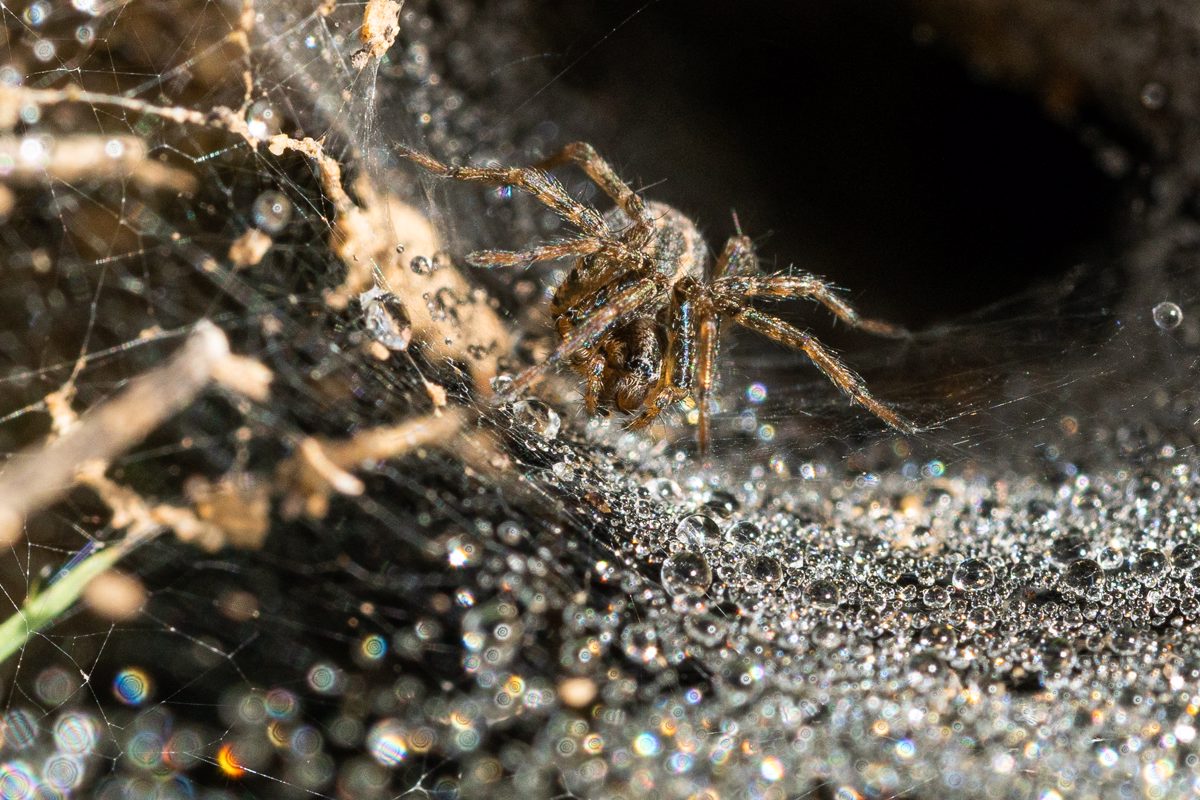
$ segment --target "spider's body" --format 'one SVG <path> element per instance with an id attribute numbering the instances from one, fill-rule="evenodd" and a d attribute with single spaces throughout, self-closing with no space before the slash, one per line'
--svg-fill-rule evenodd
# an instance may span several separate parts
<path id="1" fill-rule="evenodd" d="M 861 318 L 825 282 L 808 274 L 760 276 L 750 239 L 740 234 L 730 238 L 715 260 L 694 222 L 668 205 L 641 199 L 586 143 L 572 143 L 540 166 L 547 168 L 569 161 L 577 164 L 617 205 L 605 215 L 571 197 L 555 179 L 539 168 L 484 168 L 447 166 L 429 156 L 401 147 L 401 153 L 435 174 L 461 180 L 516 186 L 531 194 L 580 231 L 581 236 L 519 251 L 479 251 L 468 258 L 479 266 L 526 265 L 542 260 L 575 257 L 575 265 L 553 296 L 550 308 L 561 342 L 546 359 L 517 376 L 508 392 L 520 392 L 561 362 L 568 364 L 583 377 L 588 411 L 611 408 L 636 415 L 629 425 L 642 428 L 675 402 L 691 397 L 699 412 L 698 435 L 702 451 L 708 439 L 707 398 L 714 382 L 720 321 L 725 318 L 803 352 L 849 397 L 898 430 L 911 431 L 914 427 L 869 393 L 861 379 L 811 335 L 749 304 L 750 299 L 812 298 L 853 327 L 884 336 L 904 335 L 902 330 L 886 323 Z"/>

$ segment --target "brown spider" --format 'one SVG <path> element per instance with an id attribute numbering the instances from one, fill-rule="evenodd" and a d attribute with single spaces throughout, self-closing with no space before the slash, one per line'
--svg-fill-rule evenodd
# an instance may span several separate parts
<path id="1" fill-rule="evenodd" d="M 428 155 L 400 146 L 399 153 L 435 175 L 458 180 L 521 188 L 579 230 L 582 235 L 517 251 L 485 250 L 468 254 L 469 263 L 483 267 L 527 266 L 535 262 L 568 257 L 577 259 L 572 270 L 555 292 L 550 307 L 561 341 L 547 358 L 519 374 L 504 394 L 519 393 L 563 361 L 584 377 L 586 405 L 590 414 L 605 406 L 636 414 L 628 427 L 643 428 L 671 405 L 691 396 L 698 409 L 698 445 L 703 453 L 708 443 L 707 399 L 714 382 L 720 323 L 725 318 L 802 352 L 845 394 L 896 430 L 913 433 L 916 427 L 871 395 L 862 380 L 812 335 L 748 304 L 748 299 L 812 298 L 850 326 L 881 336 L 905 337 L 902 327 L 862 318 L 825 283 L 811 274 L 759 275 L 750 239 L 740 233 L 730 238 L 712 266 L 710 253 L 695 223 L 666 204 L 642 200 L 588 144 L 576 141 L 534 167 L 481 168 L 445 165 Z M 607 215 L 571 197 L 546 170 L 568 162 L 576 163 L 616 205 Z"/>

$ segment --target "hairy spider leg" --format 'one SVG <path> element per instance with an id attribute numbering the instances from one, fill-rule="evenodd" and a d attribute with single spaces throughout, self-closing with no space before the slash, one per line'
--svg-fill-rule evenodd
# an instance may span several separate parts
<path id="1" fill-rule="evenodd" d="M 770 299 L 811 299 L 824 306 L 838 318 L 853 328 L 876 335 L 891 338 L 906 338 L 909 334 L 903 327 L 878 320 L 861 317 L 856 310 L 839 296 L 831 285 L 810 274 L 803 273 L 798 275 L 777 275 L 773 276 L 733 275 L 715 281 L 712 288 L 715 292 L 741 298 L 763 297 Z"/>
<path id="2" fill-rule="evenodd" d="M 733 276 L 757 272 L 757 258 L 753 248 L 752 240 L 747 236 L 739 234 L 728 239 L 721 253 L 715 263 L 710 279 L 710 283 L 722 280 L 733 280 L 737 279 L 726 275 L 732 271 Z"/>
<path id="3" fill-rule="evenodd" d="M 537 164 L 538 168 L 549 169 L 570 162 L 579 166 L 598 187 L 613 200 L 616 205 L 621 208 L 634 224 L 643 227 L 648 237 L 654 221 L 641 196 L 632 190 L 590 144 L 578 141 L 567 144 L 560 150 Z"/>
<path id="4" fill-rule="evenodd" d="M 517 376 L 505 394 L 516 395 L 538 380 L 559 362 L 584 348 L 592 346 L 597 340 L 632 313 L 645 310 L 662 290 L 661 284 L 652 277 L 637 277 L 610 297 L 607 301 L 581 320 L 565 334 L 557 348 L 540 363 L 529 367 Z"/>
<path id="5" fill-rule="evenodd" d="M 528 265 L 536 261 L 572 255 L 582 255 L 607 250 L 617 257 L 639 261 L 645 259 L 612 236 L 600 213 L 593 208 L 571 197 L 555 178 L 542 170 L 530 167 L 485 168 L 447 165 L 428 155 L 397 144 L 397 154 L 412 161 L 434 175 L 455 180 L 505 186 L 515 186 L 529 194 L 584 234 L 580 239 L 517 251 L 487 250 L 468 254 L 468 262 L 482 266 Z"/>
<path id="6" fill-rule="evenodd" d="M 862 379 L 850 369 L 831 351 L 809 334 L 779 319 L 754 308 L 743 305 L 742 298 L 725 295 L 717 297 L 717 304 L 734 322 L 787 346 L 803 351 L 819 370 L 846 395 L 893 428 L 907 434 L 918 431 L 915 425 L 875 398 L 868 390 Z"/>
<path id="7" fill-rule="evenodd" d="M 706 452 L 709 438 L 709 419 L 708 398 L 716 378 L 716 361 L 719 348 L 720 328 L 720 315 L 709 300 L 712 291 L 705 287 L 696 286 L 694 291 L 703 296 L 698 305 L 701 310 L 698 321 L 694 399 L 698 410 L 698 448 L 701 453 Z M 710 278 L 710 284 L 723 278 L 732 265 L 736 271 L 756 267 L 757 260 L 754 254 L 752 242 L 748 236 L 738 235 L 729 238 L 714 265 Z"/>
<path id="8" fill-rule="evenodd" d="M 596 253 L 606 246 L 608 241 L 592 237 L 548 243 L 516 251 L 494 250 L 485 250 L 475 251 L 467 255 L 466 261 L 473 266 L 491 268 L 509 266 L 527 267 L 537 262 L 567 257 L 579 257 Z"/>
<path id="9" fill-rule="evenodd" d="M 633 430 L 644 428 L 652 422 L 667 408 L 690 395 L 694 384 L 696 341 L 697 336 L 695 302 L 688 293 L 689 286 L 676 286 L 669 309 L 670 319 L 662 368 L 658 383 L 647 396 L 643 412 L 628 422 L 626 427 Z"/>
<path id="10" fill-rule="evenodd" d="M 585 389 L 584 393 L 585 405 L 589 414 L 595 414 L 604 385 L 604 376 L 608 367 L 607 357 L 602 351 L 585 346 L 566 358 L 568 363 L 584 379 Z M 561 314 L 556 321 L 556 327 L 562 341 L 572 329 L 571 317 L 567 314 Z"/>
<path id="11" fill-rule="evenodd" d="M 563 219 L 574 225 L 586 234 L 599 237 L 608 233 L 607 228 L 599 212 L 571 197 L 556 179 L 542 170 L 530 167 L 511 167 L 489 168 L 447 165 L 426 154 L 411 149 L 403 145 L 397 145 L 397 151 L 401 156 L 413 161 L 427 171 L 439 176 L 456 180 L 503 186 L 509 185 L 518 187 L 537 199 Z"/>

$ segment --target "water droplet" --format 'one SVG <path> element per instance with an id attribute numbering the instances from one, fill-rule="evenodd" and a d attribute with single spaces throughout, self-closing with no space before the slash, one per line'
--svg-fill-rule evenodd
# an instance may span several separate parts
<path id="1" fill-rule="evenodd" d="M 411 259 L 409 265 L 412 272 L 422 276 L 431 274 L 433 270 L 430 260 L 424 256 L 418 255 Z"/>
<path id="2" fill-rule="evenodd" d="M 706 509 L 710 511 L 716 516 L 723 519 L 729 519 L 740 507 L 740 503 L 732 493 L 719 490 L 715 490 L 710 493 L 709 499 L 704 504 Z"/>
<path id="3" fill-rule="evenodd" d="M 1101 567 L 1106 570 L 1113 570 L 1117 569 L 1123 565 L 1125 561 L 1125 555 L 1123 551 L 1119 549 L 1109 546 L 1102 549 L 1097 560 Z"/>
<path id="4" fill-rule="evenodd" d="M 252 206 L 252 217 L 257 228 L 269 234 L 276 234 L 283 230 L 289 222 L 292 212 L 292 203 L 283 193 L 273 190 L 262 192 L 255 200 Z"/>
<path id="5" fill-rule="evenodd" d="M 645 488 L 650 492 L 651 496 L 665 500 L 679 500 L 683 498 L 684 494 L 680 486 L 675 481 L 668 478 L 655 478 L 645 482 Z"/>
<path id="6" fill-rule="evenodd" d="M 944 650 L 952 650 L 957 644 L 957 635 L 951 626 L 943 624 L 933 624 L 920 629 L 914 638 L 915 643 L 925 648 L 936 648 Z"/>
<path id="7" fill-rule="evenodd" d="M 743 565 L 743 572 L 748 581 L 763 587 L 770 587 L 779 583 L 783 578 L 784 574 L 783 567 L 777 559 L 766 555 L 756 555 L 746 559 Z"/>
<path id="8" fill-rule="evenodd" d="M 281 131 L 281 116 L 271 103 L 264 99 L 260 99 L 254 103 L 247 109 L 246 120 L 247 128 L 251 137 L 260 140 L 276 135 Z"/>
<path id="9" fill-rule="evenodd" d="M 1064 674 L 1070 671 L 1075 661 L 1075 653 L 1071 644 L 1066 638 L 1054 637 L 1044 641 L 1039 648 L 1039 653 L 1043 667 L 1046 672 L 1053 674 Z"/>
<path id="10" fill-rule="evenodd" d="M 512 408 L 513 419 L 519 424 L 531 430 L 544 439 L 552 439 L 556 438 L 561 428 L 561 418 L 550 406 L 538 399 L 526 399 L 515 403 Z"/>
<path id="11" fill-rule="evenodd" d="M 1152 312 L 1152 316 L 1155 323 L 1161 330 L 1170 330 L 1179 326 L 1183 319 L 1183 313 L 1181 308 L 1176 303 L 1168 301 L 1163 301 L 1154 306 Z"/>
<path id="12" fill-rule="evenodd" d="M 1095 599 L 1102 587 L 1104 576 L 1100 564 L 1091 559 L 1080 559 L 1071 563 L 1064 571 L 1062 581 L 1066 589 L 1071 592 L 1089 599 Z"/>
<path id="13" fill-rule="evenodd" d="M 819 579 L 814 581 L 807 587 L 806 592 L 810 602 L 816 608 L 827 610 L 831 610 L 837 607 L 840 601 L 838 585 L 834 582 L 826 579 Z"/>
<path id="14" fill-rule="evenodd" d="M 724 541 L 728 549 L 734 552 L 740 552 L 760 544 L 763 530 L 757 525 L 747 521 L 740 521 L 728 527 L 724 534 Z"/>
<path id="15" fill-rule="evenodd" d="M 703 514 L 694 514 L 683 518 L 676 526 L 676 534 L 688 547 L 698 550 L 719 540 L 720 534 L 719 524 L 712 518 Z"/>
<path id="16" fill-rule="evenodd" d="M 950 593 L 945 587 L 939 586 L 931 586 L 922 593 L 922 602 L 929 608 L 937 609 L 943 608 L 949 604 L 950 600 Z"/>
<path id="17" fill-rule="evenodd" d="M 701 596 L 707 591 L 712 581 L 712 570 L 704 556 L 694 551 L 685 550 L 670 555 L 662 564 L 661 577 L 662 583 L 667 592 L 674 596 Z"/>
<path id="18" fill-rule="evenodd" d="M 1167 89 L 1163 84 L 1156 81 L 1152 81 L 1145 84 L 1142 89 L 1140 95 L 1140 100 L 1144 108 L 1154 111 L 1160 110 L 1165 106 L 1167 99 Z"/>
<path id="19" fill-rule="evenodd" d="M 1168 570 L 1169 562 L 1165 554 L 1158 550 L 1151 549 L 1140 552 L 1134 562 L 1133 571 L 1139 581 L 1147 585 L 1157 582 Z"/>
<path id="20" fill-rule="evenodd" d="M 1054 540 L 1049 551 L 1050 560 L 1059 566 L 1064 567 L 1075 561 L 1089 556 L 1089 544 L 1086 538 L 1080 532 L 1069 532 Z"/>
<path id="21" fill-rule="evenodd" d="M 510 375 L 505 374 L 501 374 L 491 378 L 490 385 L 494 393 L 502 395 L 509 392 L 514 382 L 514 378 Z"/>
<path id="22" fill-rule="evenodd" d="M 411 324 L 407 313 L 399 299 L 377 286 L 359 295 L 358 299 L 363 312 L 364 327 L 371 338 L 393 351 L 406 351 L 411 340 Z"/>
<path id="23" fill-rule="evenodd" d="M 714 648 L 723 642 L 728 630 L 728 625 L 725 619 L 709 611 L 696 614 L 688 615 L 684 620 L 684 629 L 691 639 L 703 647 Z"/>
<path id="24" fill-rule="evenodd" d="M 1127 626 L 1123 626 L 1111 632 L 1108 638 L 1108 645 L 1111 650 L 1118 654 L 1128 654 L 1132 653 L 1137 649 L 1138 641 L 1138 634 L 1136 630 Z"/>
<path id="25" fill-rule="evenodd" d="M 1200 548 L 1190 544 L 1180 544 L 1173 548 L 1171 557 L 1173 564 L 1176 569 L 1186 573 L 1193 572 L 1200 564 Z"/>
<path id="26" fill-rule="evenodd" d="M 995 572 L 987 562 L 981 559 L 969 558 L 960 562 L 955 569 L 952 576 L 952 583 L 958 590 L 966 592 L 976 592 L 991 588 L 995 581 Z"/>
<path id="27" fill-rule="evenodd" d="M 378 763 L 389 768 L 395 768 L 405 761 L 408 755 L 408 747 L 404 734 L 404 729 L 400 722 L 394 719 L 386 718 L 376 723 L 369 732 L 366 739 L 367 749 Z"/>

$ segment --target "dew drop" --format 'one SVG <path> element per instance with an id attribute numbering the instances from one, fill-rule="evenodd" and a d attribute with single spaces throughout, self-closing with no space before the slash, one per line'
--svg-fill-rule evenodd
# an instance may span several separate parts
<path id="1" fill-rule="evenodd" d="M 410 261 L 409 266 L 412 272 L 422 276 L 431 274 L 433 270 L 430 260 L 424 256 L 419 255 L 414 257 Z"/>
<path id="2" fill-rule="evenodd" d="M 922 601 L 926 607 L 934 609 L 943 608 L 949 604 L 950 600 L 950 593 L 945 587 L 939 586 L 933 586 L 926 589 L 922 594 Z"/>
<path id="3" fill-rule="evenodd" d="M 1176 303 L 1168 301 L 1163 301 L 1154 306 L 1152 313 L 1153 320 L 1158 327 L 1163 330 L 1170 330 L 1176 328 L 1181 324 L 1183 317 L 1182 309 Z"/>
<path id="4" fill-rule="evenodd" d="M 1124 626 L 1113 631 L 1108 638 L 1108 645 L 1111 650 L 1118 654 L 1128 654 L 1132 653 L 1137 649 L 1138 641 L 1138 635 L 1136 630 L 1130 627 Z"/>
<path id="5" fill-rule="evenodd" d="M 724 641 L 728 628 L 726 620 L 719 616 L 710 612 L 704 612 L 684 617 L 684 630 L 692 640 L 704 647 L 712 648 L 716 647 Z"/>
<path id="6" fill-rule="evenodd" d="M 752 583 L 765 587 L 775 586 L 783 579 L 784 573 L 783 568 L 779 561 L 771 556 L 757 555 L 746 559 L 743 568 L 744 575 Z"/>
<path id="7" fill-rule="evenodd" d="M 1163 84 L 1156 81 L 1152 81 L 1145 84 L 1142 88 L 1140 95 L 1140 100 L 1144 108 L 1155 111 L 1160 110 L 1165 106 L 1167 99 L 1167 89 Z"/>
<path id="8" fill-rule="evenodd" d="M 283 230 L 291 218 L 292 210 L 292 203 L 283 193 L 273 190 L 269 190 L 258 195 L 252 206 L 252 215 L 255 225 L 266 233 L 275 234 Z"/>
<path id="9" fill-rule="evenodd" d="M 831 610 L 837 607 L 840 601 L 838 585 L 829 579 L 819 579 L 812 582 L 807 588 L 806 593 L 811 604 L 818 609 Z"/>
<path id="10" fill-rule="evenodd" d="M 1133 572 L 1139 581 L 1147 585 L 1155 583 L 1164 576 L 1169 566 L 1169 562 L 1165 554 L 1158 550 L 1151 549 L 1140 552 L 1134 563 Z"/>
<path id="11" fill-rule="evenodd" d="M 758 525 L 747 521 L 740 521 L 728 527 L 725 532 L 723 537 L 727 548 L 735 552 L 740 552 L 750 547 L 756 546 L 760 542 L 762 535 L 762 530 Z"/>
<path id="12" fill-rule="evenodd" d="M 706 592 L 712 581 L 712 570 L 704 556 L 694 551 L 686 550 L 671 554 L 663 563 L 661 573 L 662 584 L 668 593 L 676 597 L 698 597 Z"/>
<path id="13" fill-rule="evenodd" d="M 670 501 L 683 499 L 684 494 L 678 483 L 668 478 L 653 478 L 645 483 L 645 487 L 650 493 L 652 497 Z"/>
<path id="14" fill-rule="evenodd" d="M 250 106 L 246 115 L 246 122 L 249 133 L 253 138 L 261 140 L 277 134 L 281 131 L 280 113 L 267 100 L 259 100 Z"/>
<path id="15" fill-rule="evenodd" d="M 1074 561 L 1064 571 L 1062 581 L 1065 588 L 1072 593 L 1092 599 L 1098 594 L 1103 582 L 1103 571 L 1098 562 L 1087 558 Z"/>
<path id="16" fill-rule="evenodd" d="M 1083 535 L 1077 532 L 1070 532 L 1058 538 L 1052 543 L 1049 553 L 1050 560 L 1059 566 L 1064 567 L 1077 560 L 1088 557 L 1089 553 L 1089 548 L 1087 540 Z"/>
<path id="17" fill-rule="evenodd" d="M 736 497 L 728 492 L 718 490 L 714 490 L 710 495 L 708 500 L 704 504 L 706 509 L 716 516 L 724 519 L 728 519 L 740 508 L 740 504 Z"/>
<path id="18" fill-rule="evenodd" d="M 1181 544 L 1174 547 L 1172 551 L 1171 559 L 1175 568 L 1183 572 L 1188 573 L 1195 571 L 1200 564 L 1200 548 L 1189 544 Z"/>
<path id="19" fill-rule="evenodd" d="M 952 575 L 952 583 L 958 590 L 966 592 L 975 592 L 990 589 L 995 583 L 995 572 L 988 563 L 981 559 L 969 558 L 959 562 Z"/>
<path id="20" fill-rule="evenodd" d="M 561 428 L 561 417 L 545 403 L 536 399 L 526 399 L 515 403 L 512 408 L 513 417 L 516 422 L 534 432 L 539 436 L 545 439 L 552 439 L 556 438 Z"/>
<path id="21" fill-rule="evenodd" d="M 694 549 L 699 549 L 719 540 L 720 534 L 719 524 L 712 518 L 703 514 L 694 514 L 683 518 L 676 526 L 676 535 L 688 546 Z"/>

